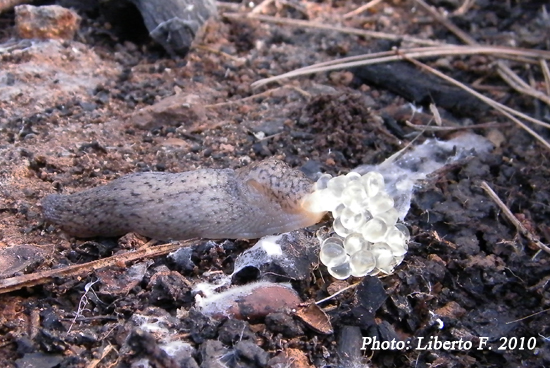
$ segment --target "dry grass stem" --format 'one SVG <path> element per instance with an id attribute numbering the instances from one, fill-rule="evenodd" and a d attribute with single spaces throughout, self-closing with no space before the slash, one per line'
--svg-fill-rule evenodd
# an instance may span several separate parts
<path id="1" fill-rule="evenodd" d="M 518 92 L 525 94 L 538 99 L 542 101 L 548 105 L 550 105 L 550 96 L 542 92 L 535 89 L 528 84 L 524 81 L 514 72 L 508 67 L 504 67 L 502 63 L 499 60 L 497 72 L 502 79 L 511 87 Z"/>
<path id="2" fill-rule="evenodd" d="M 506 126 L 512 123 L 495 123 L 497 122 L 477 124 L 466 126 L 440 126 L 422 125 L 414 124 L 406 120 L 405 125 L 415 130 L 436 132 L 441 131 L 454 131 L 461 130 L 480 129 L 484 129 L 500 127 Z"/>
<path id="3" fill-rule="evenodd" d="M 62 277 L 66 278 L 82 275 L 90 275 L 93 271 L 107 267 L 153 257 L 164 255 L 183 247 L 190 245 L 196 239 L 192 239 L 184 242 L 164 244 L 152 247 L 143 247 L 138 250 L 115 255 L 110 257 L 100 259 L 82 264 L 77 264 L 61 268 L 53 269 L 17 276 L 0 280 L 0 294 L 2 294 L 27 287 L 31 287 L 51 282 L 53 279 Z"/>
<path id="4" fill-rule="evenodd" d="M 317 305 L 318 305 L 327 301 L 347 291 L 356 287 L 361 284 L 361 281 L 360 281 L 356 283 L 348 286 L 342 289 L 327 297 L 316 302 L 314 303 Z"/>
<path id="5" fill-rule="evenodd" d="M 96 368 L 99 364 L 110 352 L 114 350 L 114 349 L 113 345 L 109 344 L 103 349 L 103 350 L 100 357 L 96 359 L 92 359 L 86 366 L 86 368 Z"/>
<path id="6" fill-rule="evenodd" d="M 250 100 L 256 98 L 265 97 L 269 96 L 275 92 L 280 90 L 283 88 L 290 88 L 286 86 L 282 86 L 284 87 L 278 87 L 264 91 L 264 92 L 259 93 L 243 98 L 236 100 L 232 100 L 215 104 L 207 105 L 203 106 L 206 108 L 216 108 L 235 104 L 249 101 Z"/>
<path id="7" fill-rule="evenodd" d="M 502 201 L 498 196 L 486 182 L 482 180 L 481 186 L 489 196 L 501 210 L 505 216 L 516 228 L 518 232 L 519 232 L 540 249 L 550 254 L 550 248 L 542 242 L 535 236 L 515 217 L 511 211 Z"/>
<path id="8" fill-rule="evenodd" d="M 539 62 L 543 75 L 544 76 L 546 93 L 549 97 L 550 95 L 550 70 L 548 66 L 548 64 L 546 60 L 540 59 Z"/>
<path id="9" fill-rule="evenodd" d="M 457 16 L 461 16 L 467 13 L 474 4 L 475 4 L 476 0 L 464 0 L 463 4 L 453 12 L 453 15 Z"/>
<path id="10" fill-rule="evenodd" d="M 408 60 L 416 65 L 429 72 L 468 92 L 489 105 L 514 122 L 526 131 L 547 148 L 550 150 L 550 144 L 547 142 L 538 134 L 514 116 L 515 115 L 527 120 L 546 127 L 550 127 L 550 124 L 545 123 L 537 119 L 532 118 L 513 109 L 499 103 L 477 92 L 456 80 L 450 77 L 449 77 L 433 68 L 414 59 L 406 59 Z"/>
<path id="11" fill-rule="evenodd" d="M 367 65 L 383 63 L 402 60 L 406 58 L 410 59 L 443 56 L 453 56 L 476 55 L 482 54 L 493 55 L 500 57 L 513 56 L 519 55 L 532 58 L 550 60 L 550 52 L 546 51 L 538 50 L 517 49 L 508 47 L 482 46 L 468 46 L 443 45 L 436 47 L 430 47 L 403 49 L 350 57 L 316 64 L 295 70 L 276 76 L 262 79 L 252 83 L 251 87 L 256 88 L 278 80 L 317 73 L 344 69 Z M 535 64 L 539 61 L 531 61 Z"/>
<path id="12" fill-rule="evenodd" d="M 525 94 L 538 99 L 539 99 L 550 106 L 550 96 L 543 93 L 533 88 L 526 83 L 507 65 L 501 61 L 497 61 L 497 71 L 503 80 L 510 85 L 510 87 L 521 93 Z M 439 13 L 436 9 L 426 3 L 422 0 L 414 0 L 419 5 L 426 11 L 436 20 L 446 27 L 451 32 L 459 38 L 465 43 L 471 46 L 476 46 L 480 44 L 476 40 L 456 26 L 450 21 Z"/>
<path id="13" fill-rule="evenodd" d="M 375 6 L 382 2 L 384 0 L 372 0 L 367 3 L 352 11 L 347 13 L 343 16 L 343 19 L 348 19 L 353 17 L 369 9 L 370 8 Z"/>
<path id="14" fill-rule="evenodd" d="M 450 31 L 463 41 L 463 42 L 467 44 L 474 45 L 478 43 L 470 36 L 459 28 L 446 18 L 439 13 L 436 9 L 426 3 L 422 0 L 414 0 L 420 7 L 426 11 L 434 18 L 443 25 Z"/>
<path id="15" fill-rule="evenodd" d="M 223 17 L 234 19 L 255 19 L 260 21 L 293 26 L 300 27 L 321 29 L 330 31 L 334 31 L 372 38 L 383 39 L 397 41 L 402 41 L 414 43 L 422 45 L 440 45 L 440 42 L 417 38 L 405 35 L 397 35 L 381 32 L 362 30 L 354 28 L 330 25 L 316 22 L 286 18 L 280 18 L 271 16 L 261 15 L 250 13 L 226 13 L 228 12 L 222 14 Z"/>

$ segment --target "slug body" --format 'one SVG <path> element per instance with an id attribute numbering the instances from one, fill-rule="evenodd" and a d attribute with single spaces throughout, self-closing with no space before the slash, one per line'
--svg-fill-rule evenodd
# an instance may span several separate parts
<path id="1" fill-rule="evenodd" d="M 235 238 L 250 239 L 297 229 L 315 224 L 323 217 L 324 213 L 312 213 L 302 208 L 302 198 L 312 191 L 313 183 L 300 172 L 277 160 L 270 159 L 235 170 L 227 169 L 220 170 L 204 169 L 175 174 L 154 172 L 133 174 L 117 179 L 106 185 L 70 195 L 49 195 L 43 199 L 42 204 L 45 219 L 60 226 L 65 232 L 76 237 L 117 236 L 132 232 L 159 240 L 182 240 L 196 237 L 214 239 Z"/>

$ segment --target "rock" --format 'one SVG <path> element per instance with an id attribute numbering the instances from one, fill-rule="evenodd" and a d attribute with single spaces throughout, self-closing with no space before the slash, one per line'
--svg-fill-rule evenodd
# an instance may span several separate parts
<path id="1" fill-rule="evenodd" d="M 214 340 L 208 340 L 201 344 L 199 349 L 199 353 L 202 359 L 201 368 L 222 368 L 227 366 L 221 361 L 222 357 L 226 355 L 230 351 L 220 341 Z"/>
<path id="2" fill-rule="evenodd" d="M 206 120 L 206 111 L 199 96 L 194 94 L 177 94 L 166 98 L 155 104 L 139 110 L 132 114 L 129 119 L 129 123 L 135 127 L 140 129 L 149 130 L 166 126 L 195 126 Z"/>
<path id="3" fill-rule="evenodd" d="M 298 336 L 303 335 L 304 331 L 298 322 L 293 319 L 293 317 L 288 314 L 284 313 L 272 313 L 266 316 L 265 322 L 270 331 L 277 333 L 281 333 L 284 337 L 291 338 Z"/>
<path id="4" fill-rule="evenodd" d="M 310 364 L 308 358 L 305 353 L 298 349 L 289 348 L 273 357 L 268 362 L 268 368 L 313 368 L 313 365 Z"/>
<path id="5" fill-rule="evenodd" d="M 177 306 L 181 306 L 183 303 L 192 302 L 191 291 L 191 283 L 179 273 L 175 271 L 156 272 L 152 277 L 147 287 L 151 292 L 149 298 L 152 303 L 166 305 L 166 303 L 173 303 Z"/>
<path id="6" fill-rule="evenodd" d="M 232 278 L 235 283 L 241 283 L 249 280 L 251 274 L 263 280 L 274 281 L 284 281 L 290 279 L 294 281 L 308 282 L 313 268 L 318 259 L 318 249 L 312 245 L 312 239 L 304 235 L 303 231 L 295 231 L 275 236 L 267 236 L 262 238 L 251 248 L 242 253 L 235 261 L 234 271 Z"/>
<path id="7" fill-rule="evenodd" d="M 235 349 L 238 357 L 246 362 L 255 363 L 256 366 L 260 367 L 264 367 L 267 365 L 268 357 L 268 353 L 266 352 L 252 341 L 240 341 L 235 345 Z"/>
<path id="8" fill-rule="evenodd" d="M 278 284 L 266 282 L 258 282 L 251 284 L 232 288 L 224 292 L 212 295 L 207 298 L 202 298 L 197 301 L 197 305 L 203 314 L 216 318 L 230 317 L 240 319 L 256 319 L 264 317 L 268 314 L 297 308 L 301 301 L 297 293 L 287 284 Z"/>
<path id="9" fill-rule="evenodd" d="M 13 276 L 18 273 L 26 272 L 42 262 L 47 253 L 45 249 L 30 245 L 19 245 L 0 250 L 0 278 L 5 278 Z"/>
<path id="10" fill-rule="evenodd" d="M 21 358 L 20 358 L 15 361 L 17 368 L 32 368 L 36 367 L 47 368 L 52 368 L 58 366 L 63 360 L 62 355 L 55 355 L 40 353 L 29 353 L 31 354 L 26 354 Z"/>
<path id="11" fill-rule="evenodd" d="M 125 295 L 127 295 L 132 289 L 140 284 L 144 277 L 148 266 L 146 262 L 142 262 L 133 265 L 129 268 L 117 268 L 113 267 L 97 270 L 96 275 L 101 281 L 101 285 L 98 294 L 105 296 L 107 295 L 114 297 Z"/>
<path id="12" fill-rule="evenodd" d="M 246 340 L 255 341 L 255 335 L 251 330 L 248 322 L 233 319 L 229 319 L 220 326 L 218 333 L 218 339 L 223 343 L 227 345 L 234 345 L 237 341 Z"/>
<path id="13" fill-rule="evenodd" d="M 81 18 L 73 11 L 57 5 L 43 6 L 21 5 L 15 7 L 15 20 L 17 32 L 20 37 L 28 39 L 32 38 L 45 39 L 59 39 L 72 40 L 79 27 Z"/>
<path id="14" fill-rule="evenodd" d="M 340 362 L 342 366 L 354 366 L 353 363 L 361 361 L 362 354 L 361 349 L 363 344 L 362 339 L 361 329 L 357 326 L 343 326 L 339 332 L 337 340 L 337 345 L 338 355 L 340 358 Z"/>
<path id="15" fill-rule="evenodd" d="M 216 2 L 212 0 L 166 0 L 160 1 L 138 0 L 131 0 L 141 12 L 145 25 L 149 31 L 152 38 L 164 47 L 167 52 L 174 56 L 176 55 L 185 56 L 187 53 L 196 35 L 208 18 L 216 13 Z"/>

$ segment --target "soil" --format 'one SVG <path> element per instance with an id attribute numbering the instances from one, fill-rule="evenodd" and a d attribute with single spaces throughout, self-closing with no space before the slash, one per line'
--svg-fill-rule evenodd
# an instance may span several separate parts
<path id="1" fill-rule="evenodd" d="M 3 367 L 361 367 L 550 367 L 550 291 L 550 257 L 518 233 L 480 186 L 485 180 L 516 216 L 541 242 L 550 243 L 550 210 L 548 152 L 529 135 L 490 109 L 480 113 L 477 108 L 459 113 L 440 110 L 445 121 L 457 126 L 496 123 L 492 128 L 470 129 L 496 143 L 492 153 L 469 158 L 439 170 L 418 188 L 406 221 L 413 234 L 405 260 L 391 276 L 340 281 L 333 279 L 309 252 L 317 246 L 315 232 L 327 222 L 295 234 L 310 249 L 299 275 L 286 276 L 284 267 L 240 274 L 236 283 L 246 284 L 280 272 L 278 281 L 291 281 L 301 301 L 320 300 L 349 285 L 361 283 L 320 304 L 329 318 L 322 327 L 287 310 L 266 315 L 251 314 L 243 320 L 205 317 L 196 307 L 195 286 L 232 274 L 235 259 L 255 241 L 194 241 L 183 257 L 158 257 L 70 278 L 59 277 L 50 282 L 0 295 L 0 361 Z M 186 58 L 174 58 L 147 38 L 134 8 L 124 22 L 93 2 L 57 2 L 76 7 L 83 21 L 74 41 L 17 39 L 12 11 L 0 15 L 0 233 L 0 276 L 4 278 L 87 262 L 144 246 L 148 240 L 139 237 L 71 239 L 42 219 L 40 201 L 48 193 L 72 193 L 108 182 L 129 173 L 144 171 L 180 172 L 200 168 L 235 168 L 273 156 L 313 177 L 318 173 L 343 174 L 362 164 L 377 164 L 404 147 L 417 134 L 404 121 L 423 124 L 421 115 L 401 114 L 408 101 L 387 89 L 367 84 L 352 71 L 320 73 L 253 90 L 250 83 L 319 62 L 368 51 L 386 50 L 395 44 L 338 32 L 219 17 L 209 23 Z M 464 14 L 450 19 L 480 43 L 549 50 L 550 28 L 546 1 L 478 1 Z M 457 38 L 409 1 L 393 0 L 342 22 L 347 26 L 455 43 Z M 479 80 L 488 96 L 548 123 L 549 106 L 509 89 L 498 77 L 487 56 L 429 59 L 429 63 L 467 84 Z M 264 12 L 269 15 L 336 24 L 335 14 L 344 14 L 362 5 L 362 1 L 277 1 Z M 407 341 L 411 349 L 361 350 L 364 336 L 381 341 Z M 544 81 L 539 68 L 512 61 L 510 65 L 526 80 Z M 179 338 L 180 358 L 170 357 L 159 342 L 168 335 Z M 176 101 L 192 101 L 187 111 L 178 104 L 159 111 L 153 105 L 173 95 Z M 431 1 L 433 5 L 453 13 L 462 1 Z M 472 348 L 448 349 L 436 343 L 462 341 L 472 342 Z M 418 142 L 427 137 L 448 138 L 449 133 L 425 133 Z M 238 4 L 225 3 L 218 12 L 233 10 Z M 145 321 L 158 327 L 155 333 L 143 328 Z M 548 130 L 538 127 L 538 131 L 548 140 Z"/>

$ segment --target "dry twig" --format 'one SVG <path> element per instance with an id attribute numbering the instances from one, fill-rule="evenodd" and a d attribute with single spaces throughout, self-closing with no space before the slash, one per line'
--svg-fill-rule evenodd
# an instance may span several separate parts
<path id="1" fill-rule="evenodd" d="M 59 277 L 74 277 L 80 275 L 88 275 L 96 270 L 115 265 L 134 261 L 163 255 L 189 245 L 194 241 L 194 239 L 179 243 L 172 243 L 160 245 L 152 247 L 144 247 L 136 251 L 124 253 L 82 264 L 78 264 L 62 268 L 48 270 L 4 279 L 0 280 L 0 294 L 6 293 L 26 287 L 31 287 L 44 284 L 50 282 Z"/>
<path id="2" fill-rule="evenodd" d="M 221 16 L 232 19 L 255 19 L 260 21 L 299 27 L 313 28 L 352 34 L 372 38 L 383 39 L 397 41 L 404 41 L 424 45 L 440 45 L 441 43 L 434 41 L 403 35 L 397 35 L 381 32 L 370 31 L 347 27 L 329 25 L 317 22 L 284 18 L 248 13 L 223 13 Z"/>
<path id="3" fill-rule="evenodd" d="M 536 124 L 544 126 L 548 128 L 550 125 L 539 120 L 526 115 L 518 111 L 501 104 L 475 91 L 456 80 L 414 59 L 410 59 L 409 61 L 420 67 L 468 92 L 483 101 L 513 121 L 525 130 L 544 145 L 546 148 L 550 149 L 550 144 L 543 139 L 539 134 L 535 132 L 522 122 L 514 117 L 513 115 L 523 118 Z"/>
<path id="4" fill-rule="evenodd" d="M 541 136 L 518 119 L 514 117 L 514 115 L 543 126 L 550 127 L 550 125 L 539 120 L 528 116 L 520 112 L 499 103 L 477 92 L 458 81 L 416 60 L 407 58 L 409 61 L 423 69 L 430 72 L 435 75 L 468 92 L 489 105 L 514 122 L 531 135 L 548 149 L 550 150 L 550 144 L 544 140 Z"/>
<path id="5" fill-rule="evenodd" d="M 442 45 L 437 47 L 425 47 L 395 50 L 356 56 L 320 63 L 298 69 L 277 76 L 261 79 L 251 84 L 252 88 L 257 88 L 264 85 L 278 80 L 317 73 L 351 68 L 361 66 L 397 61 L 408 59 L 426 58 L 438 56 L 453 56 L 476 55 L 483 54 L 488 55 L 492 55 L 504 58 L 511 56 L 520 56 L 528 58 L 537 58 L 531 62 L 538 63 L 538 59 L 550 60 L 550 52 L 542 50 L 535 50 L 519 49 L 507 47 L 491 46 L 470 46 Z"/>
<path id="6" fill-rule="evenodd" d="M 539 99 L 550 106 L 550 95 L 548 95 L 535 89 L 522 80 L 509 66 L 500 61 L 497 64 L 497 70 L 502 79 L 512 88 L 519 92 L 533 97 Z M 465 43 L 472 46 L 480 45 L 476 40 L 456 26 L 450 21 L 439 13 L 436 9 L 428 5 L 422 0 L 414 0 L 419 5 L 435 19 L 442 24 Z"/>
<path id="7" fill-rule="evenodd" d="M 481 186 L 489 196 L 497 205 L 501 210 L 505 216 L 516 228 L 518 232 L 525 236 L 528 240 L 534 244 L 540 249 L 550 254 L 550 248 L 542 242 L 535 236 L 515 217 L 511 211 L 502 201 L 498 196 L 486 182 L 482 180 Z"/>

